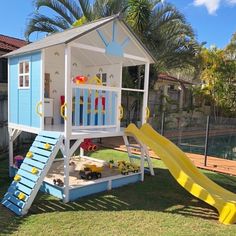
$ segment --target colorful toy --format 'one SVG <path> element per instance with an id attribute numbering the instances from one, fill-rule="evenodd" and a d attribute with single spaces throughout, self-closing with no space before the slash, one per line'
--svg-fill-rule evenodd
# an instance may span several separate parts
<path id="1" fill-rule="evenodd" d="M 55 179 L 53 180 L 54 184 L 60 187 L 63 187 L 64 185 L 64 183 L 61 179 L 57 178 L 59 179 Z"/>
<path id="2" fill-rule="evenodd" d="M 84 149 L 86 151 L 96 151 L 97 149 L 97 145 L 93 143 L 92 143 L 91 139 L 84 139 L 84 140 L 80 145 L 80 147 Z"/>
<path id="3" fill-rule="evenodd" d="M 17 168 L 20 168 L 21 164 L 22 164 L 24 159 L 23 156 L 19 155 L 18 155 L 14 157 L 15 164 Z"/>
<path id="4" fill-rule="evenodd" d="M 86 179 L 88 180 L 101 178 L 102 176 L 101 172 L 103 169 L 102 167 L 98 167 L 95 165 L 85 165 L 85 168 L 82 170 L 80 170 L 79 174 L 82 179 Z"/>
<path id="5" fill-rule="evenodd" d="M 89 79 L 85 76 L 80 75 L 76 76 L 74 79 L 73 77 L 73 82 L 78 85 L 81 84 L 85 84 L 88 80 Z"/>

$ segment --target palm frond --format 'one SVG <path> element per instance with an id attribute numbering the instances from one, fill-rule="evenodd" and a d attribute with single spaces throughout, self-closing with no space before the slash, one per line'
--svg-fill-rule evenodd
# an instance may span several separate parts
<path id="1" fill-rule="evenodd" d="M 47 7 L 51 9 L 56 12 L 56 13 L 62 17 L 63 17 L 71 26 L 76 19 L 77 18 L 71 18 L 68 13 L 68 9 L 64 6 L 66 5 L 61 4 L 60 0 L 36 0 L 35 3 L 36 9 L 38 10 L 42 7 Z"/>
<path id="2" fill-rule="evenodd" d="M 64 20 L 64 18 L 57 16 L 55 18 L 51 18 L 41 14 L 37 13 L 30 19 L 25 32 L 25 37 L 28 39 L 31 33 L 36 32 L 36 31 L 52 33 L 61 31 L 66 29 L 70 27 L 69 26 L 68 22 Z"/>
<path id="3" fill-rule="evenodd" d="M 94 18 L 93 10 L 90 4 L 90 1 L 88 0 L 76 0 L 79 2 L 83 15 L 89 20 L 87 21 L 92 21 Z"/>

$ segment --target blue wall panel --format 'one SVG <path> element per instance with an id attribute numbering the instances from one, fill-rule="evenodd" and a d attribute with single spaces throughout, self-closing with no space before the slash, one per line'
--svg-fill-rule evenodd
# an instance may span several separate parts
<path id="1" fill-rule="evenodd" d="M 41 80 L 42 76 L 41 71 L 41 53 L 39 52 L 31 55 L 31 126 L 34 127 L 39 128 L 40 126 L 40 118 L 36 112 L 36 108 L 37 104 L 40 100 L 40 96 L 41 90 L 40 91 L 41 84 Z"/>
<path id="2" fill-rule="evenodd" d="M 10 58 L 9 61 L 10 68 L 9 69 L 9 83 L 10 87 L 9 98 L 10 103 L 9 112 L 9 122 L 17 124 L 18 122 L 18 57 L 13 57 L 15 58 Z"/>
<path id="3" fill-rule="evenodd" d="M 31 54 L 15 57 L 9 58 L 10 69 L 9 67 L 10 73 L 9 78 L 10 82 L 10 86 L 9 97 L 10 106 L 9 110 L 10 114 L 9 122 L 16 124 L 38 128 L 40 127 L 40 117 L 36 113 L 36 106 L 40 99 L 41 90 L 40 86 L 41 82 L 41 52 L 37 52 Z M 18 74 L 19 62 L 24 60 L 29 60 L 30 64 L 30 87 L 27 89 L 18 89 Z"/>
<path id="4" fill-rule="evenodd" d="M 98 183 L 90 185 L 89 185 L 82 187 L 71 189 L 70 188 L 69 195 L 69 201 L 73 201 L 79 198 L 93 194 L 105 191 L 107 191 L 108 181 L 106 181 L 104 182 Z"/>

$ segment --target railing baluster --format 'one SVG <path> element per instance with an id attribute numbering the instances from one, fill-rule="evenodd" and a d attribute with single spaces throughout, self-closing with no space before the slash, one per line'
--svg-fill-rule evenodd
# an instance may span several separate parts
<path id="1" fill-rule="evenodd" d="M 88 89 L 84 89 L 83 92 L 83 120 L 82 124 L 83 126 L 87 126 L 88 124 Z"/>
<path id="2" fill-rule="evenodd" d="M 91 90 L 91 105 L 90 118 L 90 122 L 91 120 L 90 125 L 93 126 L 95 125 L 95 90 Z"/>
<path id="3" fill-rule="evenodd" d="M 110 96 L 111 92 L 107 91 L 105 93 L 105 124 L 103 125 L 110 125 L 110 111 L 109 113 L 110 109 Z"/>
<path id="4" fill-rule="evenodd" d="M 75 107 L 74 111 L 75 115 L 74 113 L 75 121 L 75 125 L 78 126 L 80 125 L 80 90 L 81 90 L 80 88 L 76 88 L 75 91 Z"/>
<path id="5" fill-rule="evenodd" d="M 116 121 L 116 117 L 117 113 L 116 111 L 117 107 L 116 100 L 116 93 L 114 92 L 112 92 L 112 97 L 111 95 L 112 99 L 111 97 L 112 102 L 111 109 L 111 124 L 114 125 L 115 125 Z"/>
<path id="6" fill-rule="evenodd" d="M 98 93 L 98 105 L 97 109 L 98 123 L 99 126 L 103 124 L 102 119 L 103 114 L 102 110 L 103 112 L 102 99 L 102 92 L 101 89 Z"/>

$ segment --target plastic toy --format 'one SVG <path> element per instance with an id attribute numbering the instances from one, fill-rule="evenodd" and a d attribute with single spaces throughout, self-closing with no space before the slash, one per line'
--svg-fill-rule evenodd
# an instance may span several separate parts
<path id="1" fill-rule="evenodd" d="M 88 80 L 88 78 L 84 76 L 80 75 L 76 76 L 74 79 L 73 77 L 73 82 L 78 85 L 81 84 L 83 84 L 87 82 Z"/>
<path id="2" fill-rule="evenodd" d="M 91 139 L 84 139 L 84 140 L 80 145 L 80 147 L 84 149 L 86 151 L 96 151 L 97 149 L 97 145 L 96 145 L 93 143 L 92 143 Z"/>
<path id="3" fill-rule="evenodd" d="M 51 149 L 51 145 L 47 143 L 45 145 L 44 143 L 44 147 L 46 150 L 50 150 Z"/>
<path id="4" fill-rule="evenodd" d="M 18 155 L 14 157 L 16 167 L 19 168 L 20 168 L 21 165 L 24 159 L 23 156 L 19 155 Z"/>
<path id="5" fill-rule="evenodd" d="M 23 200 L 25 200 L 26 196 L 25 194 L 21 192 L 20 194 L 19 192 L 18 199 Z"/>
<path id="6" fill-rule="evenodd" d="M 15 182 L 19 182 L 21 180 L 21 176 L 19 175 L 15 175 L 14 180 Z"/>
<path id="7" fill-rule="evenodd" d="M 64 186 L 64 182 L 60 179 L 53 179 L 54 184 L 60 187 L 63 187 Z"/>
<path id="8" fill-rule="evenodd" d="M 102 176 L 101 172 L 103 169 L 102 167 L 98 167 L 95 165 L 85 165 L 85 168 L 82 170 L 80 170 L 79 174 L 81 178 L 81 179 L 85 179 L 89 180 L 101 178 Z"/>
<path id="9" fill-rule="evenodd" d="M 26 157 L 28 158 L 32 158 L 33 157 L 33 153 L 29 151 L 28 153 L 27 151 Z"/>

